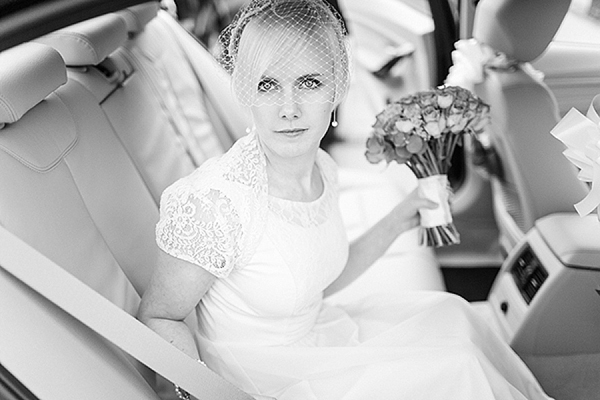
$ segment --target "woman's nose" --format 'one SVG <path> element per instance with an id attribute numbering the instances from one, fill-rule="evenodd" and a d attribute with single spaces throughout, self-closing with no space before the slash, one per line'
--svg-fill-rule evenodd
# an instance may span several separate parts
<path id="1" fill-rule="evenodd" d="M 284 119 L 293 120 L 298 119 L 301 115 L 301 111 L 296 98 L 293 93 L 286 93 L 283 97 L 283 101 L 280 108 L 280 117 Z"/>

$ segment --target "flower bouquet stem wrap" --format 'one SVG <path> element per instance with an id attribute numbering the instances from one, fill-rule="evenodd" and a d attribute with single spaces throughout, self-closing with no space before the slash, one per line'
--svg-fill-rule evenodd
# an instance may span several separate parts
<path id="1" fill-rule="evenodd" d="M 439 205 L 433 209 L 423 209 L 419 210 L 421 221 L 421 227 L 425 229 L 420 229 L 420 242 L 433 245 L 440 244 L 455 244 L 459 243 L 459 232 L 454 228 L 450 205 L 450 199 L 451 191 L 447 176 L 444 174 L 438 174 L 418 179 L 418 191 L 422 197 L 431 200 Z"/>
<path id="2" fill-rule="evenodd" d="M 450 197 L 452 193 L 447 177 L 455 147 L 462 144 L 462 136 L 467 133 L 477 133 L 483 130 L 489 119 L 489 106 L 466 89 L 454 86 L 443 86 L 427 91 L 420 92 L 402 98 L 387 105 L 383 111 L 377 115 L 372 134 L 367 141 L 367 149 L 365 155 L 368 161 L 375 164 L 382 161 L 406 164 L 418 179 L 418 189 L 423 197 L 430 199 L 438 204 L 437 209 L 420 209 L 421 221 L 420 243 L 437 247 L 460 243 L 459 233 L 454 226 L 450 209 Z"/>

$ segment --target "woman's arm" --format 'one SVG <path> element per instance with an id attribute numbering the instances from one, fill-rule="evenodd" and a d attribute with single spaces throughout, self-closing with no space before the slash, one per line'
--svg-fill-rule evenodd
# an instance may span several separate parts
<path id="1" fill-rule="evenodd" d="M 137 317 L 141 321 L 161 336 L 194 359 L 200 358 L 191 332 L 183 320 L 190 314 L 213 283 L 216 278 L 204 269 L 191 263 L 173 257 L 162 251 L 159 251 L 159 261 L 148 288 L 143 295 Z"/>
<path id="2" fill-rule="evenodd" d="M 420 220 L 418 210 L 422 208 L 435 208 L 437 204 L 427 199 L 420 197 L 416 188 L 405 199 L 392 209 L 389 213 L 353 242 L 350 245 L 348 261 L 343 272 L 325 291 L 326 297 L 342 289 L 352 282 L 370 267 L 377 259 L 381 257 L 400 234 L 419 225 Z"/>

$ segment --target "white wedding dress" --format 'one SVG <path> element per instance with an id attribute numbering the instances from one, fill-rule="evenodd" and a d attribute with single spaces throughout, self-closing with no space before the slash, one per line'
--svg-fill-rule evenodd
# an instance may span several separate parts
<path id="1" fill-rule="evenodd" d="M 237 142 L 229 152 L 219 159 L 211 160 L 189 176 L 177 182 L 164 192 L 161 202 L 161 218 L 157 226 L 157 242 L 164 251 L 205 268 L 218 277 L 197 308 L 198 325 L 195 336 L 202 358 L 210 368 L 257 398 L 266 395 L 282 400 L 439 399 L 547 399 L 534 377 L 517 355 L 473 313 L 468 303 L 456 296 L 440 292 L 405 292 L 392 299 L 373 296 L 356 304 L 333 306 L 323 299 L 322 292 L 342 271 L 348 255 L 348 243 L 338 208 L 336 186 L 336 166 L 326 153 L 320 151 L 317 160 L 325 185 L 324 193 L 315 201 L 303 204 L 268 196 L 264 156 L 254 133 Z"/>

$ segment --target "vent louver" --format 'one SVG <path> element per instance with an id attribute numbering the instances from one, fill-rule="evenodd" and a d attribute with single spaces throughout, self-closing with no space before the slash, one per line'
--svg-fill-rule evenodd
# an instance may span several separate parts
<path id="1" fill-rule="evenodd" d="M 530 247 L 525 247 L 512 266 L 511 272 L 517 287 L 520 291 L 527 304 L 529 304 L 544 282 L 548 275 L 546 270 L 533 252 Z"/>

